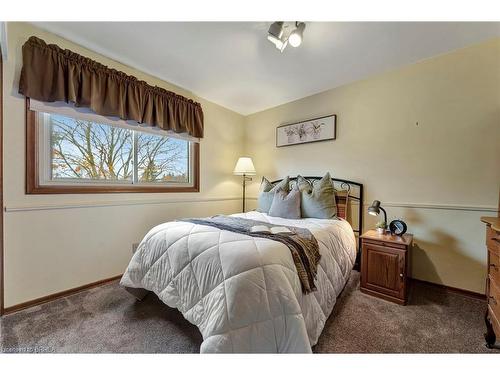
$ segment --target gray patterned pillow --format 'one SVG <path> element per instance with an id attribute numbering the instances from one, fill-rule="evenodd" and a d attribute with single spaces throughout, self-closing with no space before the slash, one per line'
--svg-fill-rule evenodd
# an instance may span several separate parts
<path id="1" fill-rule="evenodd" d="M 334 187 L 329 172 L 322 179 L 312 184 L 301 176 L 297 176 L 297 186 L 301 193 L 301 216 L 305 218 L 312 218 L 329 219 L 335 217 L 337 212 Z"/>
<path id="2" fill-rule="evenodd" d="M 268 213 L 270 208 L 273 201 L 274 196 L 275 192 L 279 190 L 284 190 L 287 194 L 289 191 L 289 178 L 288 176 L 277 184 L 273 184 L 264 177 L 263 177 L 260 188 L 258 199 L 258 205 L 257 212 Z"/>
<path id="3" fill-rule="evenodd" d="M 275 193 L 269 212 L 269 216 L 279 217 L 289 219 L 300 219 L 301 215 L 300 205 L 301 201 L 301 196 L 300 192 L 296 189 L 292 189 L 289 193 L 283 190 L 279 190 Z"/>

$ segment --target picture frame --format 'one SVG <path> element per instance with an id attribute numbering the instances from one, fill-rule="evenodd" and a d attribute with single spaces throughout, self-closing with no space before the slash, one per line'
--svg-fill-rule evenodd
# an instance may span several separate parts
<path id="1" fill-rule="evenodd" d="M 301 144 L 325 141 L 336 139 L 336 115 L 334 114 L 329 115 L 297 122 L 281 125 L 276 128 L 276 147 L 283 147 Z"/>

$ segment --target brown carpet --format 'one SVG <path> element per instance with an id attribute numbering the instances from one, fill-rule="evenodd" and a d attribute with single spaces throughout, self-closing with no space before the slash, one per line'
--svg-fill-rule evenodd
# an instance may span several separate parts
<path id="1" fill-rule="evenodd" d="M 143 302 L 137 302 L 115 282 L 65 298 L 3 317 L 0 321 L 0 352 L 138 353 L 198 353 L 202 338 L 197 328 L 186 321 L 178 311 L 167 307 L 151 293 Z M 485 301 L 445 292 L 435 287 L 417 284 L 412 288 L 409 306 L 401 306 L 362 294 L 359 290 L 359 273 L 354 271 L 313 351 L 320 353 L 500 353 L 497 349 L 489 350 L 484 346 L 483 334 L 485 330 L 483 318 Z"/>

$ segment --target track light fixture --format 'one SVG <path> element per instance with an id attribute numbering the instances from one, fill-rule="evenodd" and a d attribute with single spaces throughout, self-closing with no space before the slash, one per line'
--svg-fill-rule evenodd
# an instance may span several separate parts
<path id="1" fill-rule="evenodd" d="M 271 24 L 268 31 L 268 40 L 272 42 L 275 46 L 281 53 L 285 49 L 288 43 L 294 47 L 298 47 L 302 42 L 303 38 L 303 34 L 305 27 L 305 23 L 297 21 L 294 23 L 295 27 L 293 31 L 289 32 L 288 31 L 290 24 L 282 21 L 278 21 Z"/>
<path id="2" fill-rule="evenodd" d="M 296 47 L 300 46 L 302 42 L 304 29 L 305 29 L 305 23 L 301 22 L 296 22 L 296 28 L 290 35 L 288 39 L 289 42 L 291 46 Z"/>

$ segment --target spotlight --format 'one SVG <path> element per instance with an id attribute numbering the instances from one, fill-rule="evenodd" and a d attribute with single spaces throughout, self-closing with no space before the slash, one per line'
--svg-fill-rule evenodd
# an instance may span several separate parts
<path id="1" fill-rule="evenodd" d="M 268 40 L 272 42 L 275 46 L 281 52 L 284 50 L 288 42 L 288 41 L 284 34 L 284 22 L 280 21 L 276 22 L 274 22 L 270 27 L 268 31 Z"/>
<path id="2" fill-rule="evenodd" d="M 305 30 L 305 23 L 301 22 L 296 22 L 296 28 L 290 35 L 288 39 L 289 43 L 294 47 L 298 47 L 302 43 L 304 28 Z"/>

